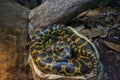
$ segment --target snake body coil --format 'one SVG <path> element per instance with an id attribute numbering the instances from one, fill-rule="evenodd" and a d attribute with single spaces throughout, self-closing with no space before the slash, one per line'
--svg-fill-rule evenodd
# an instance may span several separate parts
<path id="1" fill-rule="evenodd" d="M 87 40 L 82 37 L 79 37 L 74 33 L 67 28 L 64 27 L 66 26 L 60 25 L 54 25 L 54 26 L 47 28 L 49 29 L 43 29 L 45 30 L 38 31 L 34 34 L 32 39 L 31 41 L 30 52 L 32 56 L 34 62 L 40 70 L 46 73 L 52 73 L 60 75 L 74 76 L 78 75 L 82 75 L 90 73 L 91 70 L 93 70 L 95 75 L 97 74 L 97 59 L 94 53 L 95 53 L 95 49 L 93 47 Z"/>

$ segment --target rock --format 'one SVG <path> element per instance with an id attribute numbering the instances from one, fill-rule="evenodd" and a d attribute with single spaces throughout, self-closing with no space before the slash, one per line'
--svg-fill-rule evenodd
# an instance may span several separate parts
<path id="1" fill-rule="evenodd" d="M 34 29 L 39 29 L 40 27 L 44 27 L 52 25 L 56 23 L 67 23 L 69 22 L 79 14 L 87 9 L 93 8 L 95 6 L 96 2 L 95 0 L 68 0 L 70 1 L 66 0 L 43 0 L 42 4 L 36 8 L 32 10 L 31 11 L 29 16 L 30 20 L 30 21 L 33 25 L 36 28 Z"/>
<path id="2" fill-rule="evenodd" d="M 0 78 L 1 80 L 5 80 L 8 79 L 9 76 L 7 75 L 11 75 L 13 76 L 15 75 L 11 73 L 12 71 L 18 73 L 14 70 L 16 69 L 18 71 L 16 68 L 18 68 L 22 66 L 24 62 L 24 60 L 23 60 L 26 49 L 26 45 L 27 39 L 26 41 L 27 33 L 27 22 L 29 10 L 21 6 L 16 2 L 13 0 L 0 0 L 0 68 L 2 71 L 1 73 L 0 71 L 0 75 L 4 75 Z M 14 78 L 10 79 L 13 80 L 13 79 Z"/>

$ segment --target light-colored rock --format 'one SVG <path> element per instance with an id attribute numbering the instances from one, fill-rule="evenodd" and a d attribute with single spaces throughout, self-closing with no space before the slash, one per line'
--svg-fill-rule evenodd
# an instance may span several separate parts
<path id="1" fill-rule="evenodd" d="M 30 20 L 30 21 L 33 25 L 35 29 L 42 27 L 44 27 L 52 25 L 55 23 L 65 23 L 69 22 L 79 14 L 87 9 L 89 9 L 95 6 L 96 0 L 44 0 L 42 4 L 36 8 L 31 11 L 29 16 Z"/>

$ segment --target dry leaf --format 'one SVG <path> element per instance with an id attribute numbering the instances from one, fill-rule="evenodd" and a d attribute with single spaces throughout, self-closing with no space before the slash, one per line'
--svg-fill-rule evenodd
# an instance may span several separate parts
<path id="1" fill-rule="evenodd" d="M 117 51 L 120 52 L 120 45 L 107 41 L 103 40 L 105 41 L 103 41 L 105 45 L 112 49 Z"/>
<path id="2" fill-rule="evenodd" d="M 89 38 L 91 38 L 99 36 L 103 34 L 104 32 L 104 30 L 102 29 L 93 28 L 91 29 L 86 29 L 79 31 L 79 33 L 84 35 L 85 36 L 89 36 Z"/>
<path id="3" fill-rule="evenodd" d="M 100 37 L 103 38 L 107 37 L 108 33 L 108 30 L 107 30 L 105 31 L 104 32 L 101 36 L 100 34 Z"/>

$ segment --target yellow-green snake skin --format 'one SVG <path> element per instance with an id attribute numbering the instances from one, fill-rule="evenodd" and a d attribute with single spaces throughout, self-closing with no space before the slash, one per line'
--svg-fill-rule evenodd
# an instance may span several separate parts
<path id="1" fill-rule="evenodd" d="M 97 59 L 95 53 L 95 49 L 83 36 L 79 37 L 74 33 L 67 28 L 66 26 L 62 25 L 56 25 L 49 27 L 49 28 L 38 31 L 34 34 L 32 39 L 30 43 L 31 43 L 30 48 L 30 53 L 32 56 L 32 58 L 37 67 L 42 71 L 46 73 L 69 76 L 76 76 L 80 75 L 89 74 L 93 69 L 95 77 L 97 74 Z"/>

